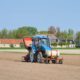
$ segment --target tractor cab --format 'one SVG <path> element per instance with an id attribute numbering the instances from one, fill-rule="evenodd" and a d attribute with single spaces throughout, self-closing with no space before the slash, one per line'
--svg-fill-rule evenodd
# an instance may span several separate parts
<path id="1" fill-rule="evenodd" d="M 35 36 L 37 37 L 33 37 L 32 42 L 34 46 L 39 47 L 43 45 L 50 46 L 50 42 L 48 37 L 43 37 L 45 36 L 40 37 L 42 36 L 39 37 Z"/>
<path id="2" fill-rule="evenodd" d="M 32 39 L 32 48 L 35 52 L 39 50 L 40 51 L 47 51 L 45 50 L 50 48 L 51 49 L 50 45 L 50 41 L 48 37 L 49 36 L 40 35 L 36 35 L 38 36 L 34 36 Z"/>

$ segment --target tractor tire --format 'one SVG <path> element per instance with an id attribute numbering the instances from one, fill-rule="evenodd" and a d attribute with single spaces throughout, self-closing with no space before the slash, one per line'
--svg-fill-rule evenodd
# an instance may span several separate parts
<path id="1" fill-rule="evenodd" d="M 34 54 L 32 53 L 30 53 L 30 62 L 34 62 Z"/>
<path id="2" fill-rule="evenodd" d="M 56 64 L 58 62 L 56 60 L 52 60 L 52 63 Z"/>
<path id="3" fill-rule="evenodd" d="M 42 61 L 43 57 L 42 52 L 39 52 L 37 55 L 37 61 L 38 63 L 42 63 Z"/>
<path id="4" fill-rule="evenodd" d="M 59 60 L 59 64 L 63 64 L 63 60 Z"/>
<path id="5" fill-rule="evenodd" d="M 47 60 L 43 61 L 47 64 L 49 64 L 50 60 L 45 59 Z"/>

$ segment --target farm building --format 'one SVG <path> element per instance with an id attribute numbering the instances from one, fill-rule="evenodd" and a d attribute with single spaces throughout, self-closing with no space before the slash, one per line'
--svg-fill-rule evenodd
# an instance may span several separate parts
<path id="1" fill-rule="evenodd" d="M 21 43 L 23 43 L 23 40 L 21 39 L 0 39 L 0 48 L 9 48 L 13 46 L 13 47 L 18 48 L 19 48 Z"/>

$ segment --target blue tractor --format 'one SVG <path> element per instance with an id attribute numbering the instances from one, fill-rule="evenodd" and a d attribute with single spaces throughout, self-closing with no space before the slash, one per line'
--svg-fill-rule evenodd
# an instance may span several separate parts
<path id="1" fill-rule="evenodd" d="M 60 52 L 57 50 L 53 50 L 51 47 L 49 37 L 45 35 L 37 35 L 35 36 L 34 36 L 31 38 L 32 42 L 30 45 L 30 46 L 27 47 L 28 51 L 28 54 L 24 57 L 25 61 L 29 62 L 27 61 L 33 62 L 44 63 L 42 62 L 49 63 L 58 63 L 62 64 L 63 63 L 63 59 L 60 55 Z M 24 42 L 26 41 L 25 39 Z M 29 41 L 28 40 L 28 42 L 29 42 Z"/>

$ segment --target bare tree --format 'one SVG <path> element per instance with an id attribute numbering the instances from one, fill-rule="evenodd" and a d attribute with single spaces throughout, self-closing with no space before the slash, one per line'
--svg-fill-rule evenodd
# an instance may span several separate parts
<path id="1" fill-rule="evenodd" d="M 48 29 L 48 33 L 51 34 L 56 35 L 57 32 L 55 27 L 54 26 L 50 26 Z"/>

